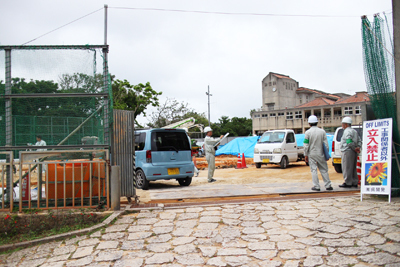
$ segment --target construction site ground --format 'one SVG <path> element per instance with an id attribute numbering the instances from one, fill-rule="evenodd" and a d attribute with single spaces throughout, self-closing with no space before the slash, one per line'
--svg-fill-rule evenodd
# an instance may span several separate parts
<path id="1" fill-rule="evenodd" d="M 257 169 L 253 163 L 253 159 L 246 159 L 247 168 L 241 169 L 236 169 L 237 161 L 237 157 L 231 156 L 217 156 L 214 177 L 217 181 L 213 183 L 208 183 L 207 178 L 208 169 L 205 158 L 196 158 L 196 162 L 200 172 L 199 177 L 193 177 L 191 185 L 186 187 L 180 186 L 176 180 L 163 180 L 150 182 L 149 190 L 142 190 L 138 189 L 136 193 L 139 197 L 140 203 L 170 203 L 180 201 L 190 201 L 195 202 L 204 199 L 209 199 L 247 197 L 274 196 L 296 194 L 314 194 L 319 192 L 311 190 L 312 185 L 310 168 L 303 161 L 292 163 L 285 169 L 281 169 L 279 165 L 267 164 Z M 321 192 L 318 193 L 333 193 L 342 194 L 359 192 L 359 188 L 339 188 L 338 186 L 343 183 L 343 177 L 341 173 L 336 173 L 332 165 L 331 161 L 328 162 L 330 180 L 335 191 L 326 191 L 321 177 L 319 173 Z"/>

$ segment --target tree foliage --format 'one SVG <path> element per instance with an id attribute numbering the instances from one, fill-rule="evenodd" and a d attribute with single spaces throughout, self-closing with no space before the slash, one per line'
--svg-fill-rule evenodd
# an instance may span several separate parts
<path id="1" fill-rule="evenodd" d="M 188 118 L 186 114 L 195 112 L 189 106 L 188 108 L 188 103 L 180 102 L 173 98 L 167 98 L 165 102 L 158 106 L 156 111 L 152 112 L 152 114 L 148 117 L 149 121 L 148 126 L 154 128 L 160 128 L 165 126 L 179 121 L 183 119 Z"/>
<path id="2" fill-rule="evenodd" d="M 251 135 L 252 129 L 252 120 L 244 117 L 240 118 L 238 117 L 234 117 L 231 119 L 227 116 L 223 116 L 219 119 L 219 123 L 213 123 L 211 127 L 212 127 L 213 131 L 213 136 L 216 137 L 226 134 L 228 131 L 230 134 L 230 136 L 247 136 Z"/>
<path id="3" fill-rule="evenodd" d="M 141 114 L 146 115 L 145 111 L 149 105 L 155 107 L 159 106 L 158 96 L 163 93 L 153 90 L 149 82 L 145 84 L 140 83 L 137 85 L 132 85 L 126 80 L 121 81 L 117 79 L 112 84 L 114 110 L 115 109 L 129 110 L 134 111 L 134 118 Z"/>
<path id="4" fill-rule="evenodd" d="M 47 116 L 68 117 L 86 117 L 94 112 L 101 104 L 101 99 L 92 97 L 68 97 L 66 98 L 58 97 L 41 98 L 13 99 L 12 106 L 13 115 Z M 75 73 L 73 74 L 64 74 L 59 77 L 58 83 L 51 80 L 32 80 L 28 82 L 23 78 L 12 78 L 11 85 L 12 94 L 41 94 L 84 93 L 98 93 L 103 92 L 103 75 L 99 74 L 92 76 L 81 73 Z M 134 111 L 135 118 L 141 114 L 145 114 L 145 110 L 149 105 L 158 106 L 158 96 L 162 94 L 152 89 L 150 83 L 134 85 L 132 85 L 126 80 L 115 80 L 112 84 L 113 100 L 114 108 Z M 0 92 L 4 92 L 5 86 L 4 82 L 0 80 Z"/>
<path id="5" fill-rule="evenodd" d="M 102 74 L 96 74 L 95 76 L 91 76 L 86 74 L 80 73 L 75 73 L 71 75 L 69 74 L 62 74 L 59 78 L 59 87 L 60 91 L 68 92 L 83 93 L 99 93 L 103 91 L 104 82 Z"/>

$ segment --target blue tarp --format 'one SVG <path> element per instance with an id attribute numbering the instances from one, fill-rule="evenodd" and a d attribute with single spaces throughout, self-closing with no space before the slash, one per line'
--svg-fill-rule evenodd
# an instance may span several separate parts
<path id="1" fill-rule="evenodd" d="M 256 142 L 257 144 L 258 136 L 254 136 L 252 137 L 242 137 L 236 138 L 217 150 L 216 152 L 216 156 L 221 155 L 233 155 L 237 156 L 240 153 L 244 153 L 245 157 L 248 158 L 253 158 L 254 156 L 254 149 Z"/>
<path id="2" fill-rule="evenodd" d="M 253 137 L 242 137 L 236 138 L 217 150 L 216 152 L 216 156 L 221 155 L 232 155 L 236 156 L 240 153 L 244 153 L 246 158 L 254 158 L 254 148 L 258 140 L 258 136 Z M 298 147 L 299 146 L 303 146 L 304 134 L 295 134 Z M 332 148 L 333 135 L 327 135 L 329 146 L 329 153 L 331 156 Z"/>

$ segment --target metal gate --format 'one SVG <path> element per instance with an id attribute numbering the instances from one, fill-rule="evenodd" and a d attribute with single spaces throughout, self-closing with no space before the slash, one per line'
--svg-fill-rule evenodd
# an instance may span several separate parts
<path id="1" fill-rule="evenodd" d="M 111 161 L 112 159 L 112 165 L 116 165 L 120 166 L 121 172 L 121 196 L 132 197 L 136 196 L 136 192 L 134 184 L 133 160 L 134 152 L 134 111 L 117 110 L 113 110 L 113 135 Z"/>

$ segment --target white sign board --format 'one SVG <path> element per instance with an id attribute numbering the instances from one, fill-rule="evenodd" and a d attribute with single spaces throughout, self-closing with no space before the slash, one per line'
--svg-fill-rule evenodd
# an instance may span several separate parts
<path id="1" fill-rule="evenodd" d="M 370 121 L 364 121 L 363 126 L 362 164 L 361 191 L 361 201 L 363 194 L 366 194 L 388 195 L 390 203 L 391 195 L 391 174 L 392 152 L 392 118 L 383 119 Z"/>

